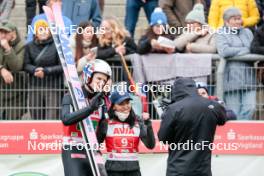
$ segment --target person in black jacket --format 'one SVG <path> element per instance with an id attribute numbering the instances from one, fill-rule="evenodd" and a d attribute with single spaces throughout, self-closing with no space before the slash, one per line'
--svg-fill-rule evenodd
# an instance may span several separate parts
<path id="1" fill-rule="evenodd" d="M 251 44 L 251 53 L 260 54 L 264 55 L 264 39 L 263 41 L 264 35 L 264 23 L 263 25 L 259 27 L 255 33 L 254 38 Z"/>
<path id="2" fill-rule="evenodd" d="M 152 149 L 155 147 L 155 139 L 151 123 L 150 117 L 148 113 L 143 113 L 142 118 L 137 116 L 134 112 L 131 106 L 130 100 L 131 100 L 129 93 L 125 91 L 121 91 L 115 90 L 111 95 L 110 99 L 112 104 L 109 110 L 109 115 L 110 119 L 105 119 L 99 124 L 98 133 L 98 140 L 102 143 L 105 139 L 106 149 L 108 153 L 106 164 L 106 169 L 109 176 L 140 176 L 141 174 L 137 155 L 139 142 L 141 140 L 147 148 Z"/>
<path id="3" fill-rule="evenodd" d="M 259 26 L 263 25 L 263 23 L 264 17 L 263 19 L 264 15 L 264 1 L 262 0 L 256 0 L 257 5 L 260 15 L 260 17 L 262 17 L 259 22 L 258 25 Z"/>
<path id="4" fill-rule="evenodd" d="M 50 32 L 48 29 L 48 23 L 44 20 L 37 21 L 35 26 L 36 34 L 33 41 L 29 43 L 25 46 L 25 51 L 24 60 L 25 58 L 24 67 L 25 71 L 30 74 L 30 88 L 35 90 L 29 91 L 29 103 L 31 115 L 32 119 L 53 119 L 59 117 L 59 112 L 58 108 L 60 103 L 61 95 L 59 89 L 61 89 L 63 84 L 63 79 L 62 74 L 63 70 L 60 62 L 58 54 Z"/>
<path id="5" fill-rule="evenodd" d="M 215 101 L 206 99 L 198 95 L 195 83 L 191 78 L 178 78 L 174 83 L 172 90 L 172 104 L 169 105 L 163 114 L 160 128 L 158 132 L 158 137 L 161 142 L 169 144 L 169 154 L 167 166 L 167 176 L 207 176 L 211 176 L 211 151 L 208 145 L 213 142 L 215 131 L 217 125 L 224 125 L 226 121 L 226 113 L 224 107 Z M 185 144 L 185 148 L 181 147 Z"/>
<path id="6" fill-rule="evenodd" d="M 264 24 L 262 24 L 256 31 L 254 35 L 254 38 L 251 44 L 251 53 L 264 55 L 264 39 L 263 41 L 264 35 Z M 257 78 L 258 82 L 264 84 L 264 72 L 262 68 L 260 68 L 264 66 L 264 62 L 262 61 L 261 60 L 258 64 L 258 67 L 261 67 L 257 69 Z"/>
<path id="7" fill-rule="evenodd" d="M 262 24 L 259 28 L 255 31 L 254 38 L 251 44 L 251 53 L 264 55 L 264 39 L 263 41 L 264 35 L 264 24 Z M 263 66 L 264 68 L 264 63 L 263 61 L 259 61 L 257 64 L 257 82 L 263 85 L 264 83 L 264 71 Z M 258 104 L 262 104 L 261 97 L 261 99 L 256 100 L 258 101 Z M 264 90 L 260 89 L 260 93 L 261 92 Z M 264 15 L 263 18 L 264 20 Z M 262 22 L 263 23 L 263 19 Z M 263 4 L 264 6 L 264 3 Z"/>
<path id="8" fill-rule="evenodd" d="M 61 119 L 64 125 L 64 132 L 62 154 L 62 158 L 64 169 L 65 176 L 92 176 L 92 170 L 90 166 L 89 160 L 84 147 L 85 145 L 78 123 L 79 122 L 87 118 L 91 119 L 95 132 L 97 131 L 98 125 L 102 120 L 106 118 L 107 108 L 110 107 L 108 97 L 102 91 L 103 88 L 111 78 L 112 72 L 110 66 L 106 62 L 102 60 L 97 59 L 90 62 L 84 67 L 83 74 L 83 86 L 82 88 L 85 100 L 89 105 L 81 109 L 77 110 L 75 109 L 73 101 L 71 95 L 68 93 L 64 95 L 62 103 L 62 112 Z M 105 176 L 106 174 L 105 168 L 99 168 L 101 176 Z M 103 148 L 99 147 L 97 148 L 92 148 L 95 150 L 99 150 Z"/>
<path id="9" fill-rule="evenodd" d="M 163 47 L 157 41 L 160 36 L 173 40 L 175 39 L 175 35 L 170 34 L 169 26 L 168 25 L 167 18 L 165 14 L 162 10 L 161 8 L 156 8 L 152 14 L 151 15 L 151 22 L 149 27 L 147 30 L 146 34 L 141 37 L 138 44 L 138 51 L 136 51 L 140 54 L 159 53 L 166 53 L 170 54 L 175 52 L 175 48 L 171 48 Z"/>
<path id="10" fill-rule="evenodd" d="M 103 29 L 102 34 L 100 34 L 98 38 L 99 40 L 99 44 L 97 54 L 97 58 L 99 59 L 106 60 L 113 57 L 118 54 L 126 55 L 135 53 L 137 49 L 137 47 L 133 40 L 129 35 L 129 34 L 122 25 L 120 25 L 116 19 L 112 18 L 107 18 L 102 21 L 101 27 L 102 31 Z"/>

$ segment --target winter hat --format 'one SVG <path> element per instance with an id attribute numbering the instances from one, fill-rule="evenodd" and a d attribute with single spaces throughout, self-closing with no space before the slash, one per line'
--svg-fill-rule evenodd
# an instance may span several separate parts
<path id="1" fill-rule="evenodd" d="M 161 25 L 166 25 L 168 24 L 167 20 L 167 16 L 166 15 L 162 10 L 160 7 L 156 7 L 158 8 L 155 8 L 151 15 L 151 20 L 150 25 L 153 26 L 158 24 Z"/>
<path id="2" fill-rule="evenodd" d="M 35 22 L 34 27 L 35 34 L 38 32 L 40 32 L 40 30 L 44 30 L 49 27 L 48 24 L 49 23 L 45 20 L 39 20 Z"/>
<path id="3" fill-rule="evenodd" d="M 185 19 L 185 22 L 199 22 L 201 24 L 206 24 L 205 19 L 204 11 L 204 7 L 203 4 L 199 3 L 197 4 L 195 4 L 192 11 L 190 11 L 187 15 Z"/>
<path id="4" fill-rule="evenodd" d="M 11 32 L 16 30 L 16 26 L 11 23 L 4 23 L 6 24 L 1 24 L 0 26 L 0 30 L 5 30 L 3 31 Z"/>
<path id="5" fill-rule="evenodd" d="M 115 91 L 111 93 L 110 99 L 112 104 L 119 104 L 126 100 L 132 100 L 128 92 L 124 91 L 113 90 Z"/>
<path id="6" fill-rule="evenodd" d="M 224 12 L 223 17 L 224 21 L 226 21 L 230 19 L 231 17 L 238 16 L 242 16 L 241 12 L 238 8 L 234 7 L 231 7 L 227 8 Z"/>

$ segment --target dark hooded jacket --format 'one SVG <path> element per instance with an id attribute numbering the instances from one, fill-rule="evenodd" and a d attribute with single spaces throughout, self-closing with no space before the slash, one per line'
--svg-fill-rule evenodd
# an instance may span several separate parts
<path id="1" fill-rule="evenodd" d="M 195 150 L 194 147 L 196 143 L 198 148 L 201 143 L 208 145 L 213 142 L 216 128 L 217 125 L 224 125 L 226 120 L 225 108 L 215 101 L 209 100 L 198 95 L 197 92 L 194 81 L 188 78 L 180 78 L 175 81 L 172 91 L 172 102 L 164 112 L 162 116 L 162 120 L 159 132 L 158 133 L 159 140 L 165 143 L 168 143 L 170 147 L 167 166 L 167 176 L 211 176 L 211 151 L 206 145 L 203 150 Z M 184 148 L 180 143 L 187 143 Z M 185 149 L 187 144 L 189 148 Z"/>
<path id="2" fill-rule="evenodd" d="M 264 35 L 264 24 L 260 27 L 259 27 L 255 33 L 254 38 L 251 44 L 251 51 L 252 53 L 264 55 L 264 39 L 263 41 Z"/>
<path id="3" fill-rule="evenodd" d="M 34 87 L 38 87 L 55 88 L 60 88 L 63 84 L 63 71 L 55 45 L 52 38 L 50 38 L 46 40 L 41 42 L 35 39 L 33 41 L 29 43 L 25 46 L 25 50 L 24 59 L 25 59 L 24 68 L 25 71 L 30 74 L 30 85 Z M 33 76 L 35 72 L 36 68 L 37 68 L 41 66 L 44 70 L 44 77 L 43 79 Z M 42 54 L 40 58 L 39 55 L 42 51 L 43 49 L 44 51 Z"/>

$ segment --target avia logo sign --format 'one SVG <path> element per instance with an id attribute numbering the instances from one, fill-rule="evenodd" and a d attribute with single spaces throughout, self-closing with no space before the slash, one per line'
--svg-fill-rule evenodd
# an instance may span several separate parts
<path id="1" fill-rule="evenodd" d="M 114 130 L 114 134 L 135 134 L 134 130 L 129 128 L 115 128 Z"/>
<path id="2" fill-rule="evenodd" d="M 32 172 L 22 172 L 20 173 L 16 173 L 8 176 L 49 176 L 47 175 L 42 173 Z"/>

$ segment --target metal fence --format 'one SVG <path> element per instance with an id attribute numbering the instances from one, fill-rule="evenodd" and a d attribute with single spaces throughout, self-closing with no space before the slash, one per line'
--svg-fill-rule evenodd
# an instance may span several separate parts
<path id="1" fill-rule="evenodd" d="M 33 77 L 23 72 L 18 73 L 14 73 L 14 82 L 9 85 L 4 84 L 3 80 L 1 78 L 0 87 L 0 120 L 56 120 L 60 119 L 60 111 L 62 98 L 67 89 L 64 85 L 63 79 L 60 79 L 53 83 L 48 83 L 40 79 L 38 84 L 32 82 L 31 78 Z M 233 95 L 240 92 L 238 90 L 224 91 L 224 81 L 223 76 L 225 71 L 226 63 L 226 59 L 221 59 L 218 55 L 214 55 L 213 60 L 211 74 L 206 77 L 206 81 L 208 85 L 209 94 L 216 95 L 222 100 L 229 95 Z M 251 107 L 253 119 L 260 120 L 264 120 L 264 102 L 263 104 L 264 88 L 262 80 L 262 74 L 258 74 L 258 81 L 253 85 L 248 85 L 247 89 L 245 89 L 245 92 L 241 92 L 242 96 L 254 87 L 255 93 L 250 93 L 243 103 L 247 107 Z M 113 73 L 113 83 L 115 83 L 126 80 L 126 76 L 118 58 L 114 58 L 110 61 Z M 153 97 L 161 97 L 170 96 L 170 92 L 158 91 L 154 93 L 150 92 L 147 93 L 149 111 L 153 119 L 157 119 L 159 118 L 152 103 Z M 256 55 L 251 55 L 242 57 L 229 59 L 232 60 L 240 60 L 252 62 L 264 60 L 264 56 Z M 161 87 L 170 83 L 174 80 L 172 78 L 171 80 L 167 80 L 155 82 L 148 82 L 147 85 L 160 85 Z M 264 68 L 262 67 L 258 67 L 255 63 L 255 66 L 247 69 L 251 72 L 261 73 Z M 240 102 L 233 102 L 233 103 L 226 105 L 232 107 L 239 108 L 241 104 Z M 202 68 L 192 67 L 193 70 Z M 254 104 L 249 100 L 255 100 Z M 133 69 L 130 65 L 130 70 L 133 71 Z M 156 74 L 155 69 L 152 74 Z M 241 70 L 246 68 L 237 68 Z M 245 109 L 245 113 L 249 110 Z"/>
<path id="2" fill-rule="evenodd" d="M 31 119 L 34 120 L 55 120 L 59 119 L 60 115 L 60 111 L 61 101 L 64 93 L 66 89 L 63 85 L 63 81 L 62 77 L 59 79 L 49 80 L 45 79 L 41 79 L 37 80 L 28 74 L 21 72 L 17 73 L 13 73 L 14 80 L 12 84 L 5 84 L 2 78 L 0 84 L 0 120 L 21 120 L 19 119 L 27 120 Z"/>

